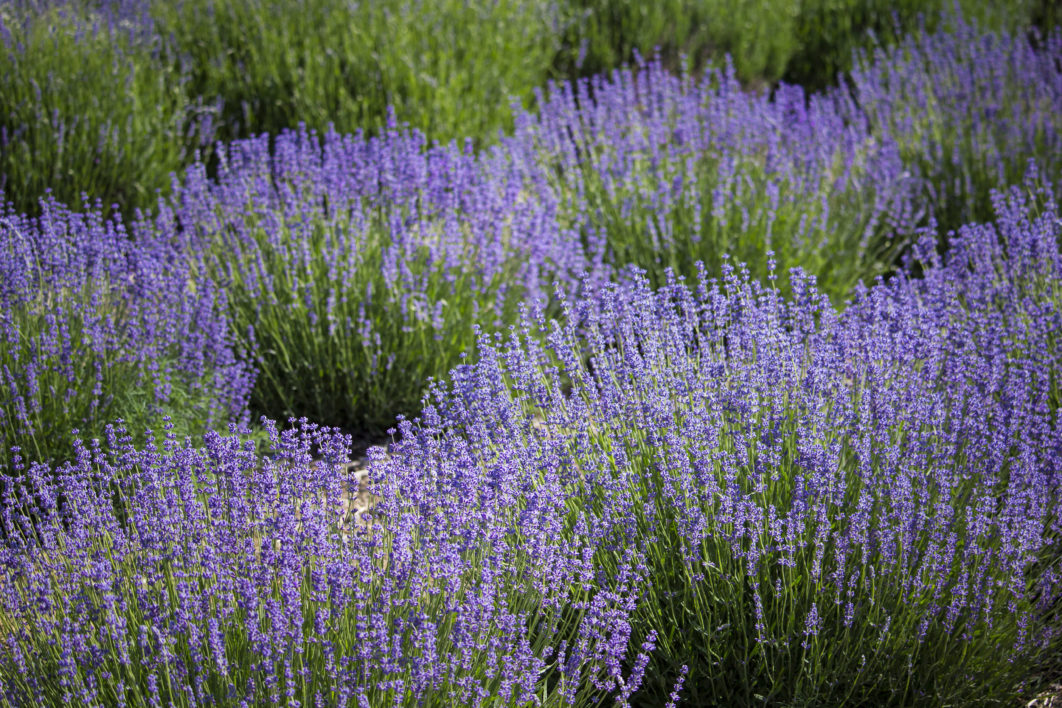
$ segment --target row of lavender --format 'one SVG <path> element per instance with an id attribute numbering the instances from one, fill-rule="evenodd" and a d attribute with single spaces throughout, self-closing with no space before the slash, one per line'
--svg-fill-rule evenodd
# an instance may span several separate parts
<path id="1" fill-rule="evenodd" d="M 866 63 L 847 90 L 807 97 L 796 87 L 781 87 L 773 97 L 744 94 L 728 70 L 673 78 L 654 64 L 592 82 L 552 87 L 540 98 L 540 113 L 519 115 L 515 134 L 487 154 L 452 146 L 428 146 L 420 135 L 394 129 L 374 138 L 292 132 L 240 142 L 219 149 L 222 167 L 215 183 L 200 165 L 186 173 L 170 201 L 134 224 L 128 237 L 120 226 L 50 204 L 39 223 L 8 212 L 0 221 L 5 341 L 0 360 L 5 399 L 0 406 L 3 455 L 16 445 L 38 459 L 59 459 L 69 452 L 69 428 L 97 438 L 105 423 L 122 416 L 135 431 L 166 410 L 193 428 L 240 417 L 248 400 L 254 415 L 300 416 L 353 429 L 386 429 L 396 413 L 416 411 L 426 380 L 444 375 L 474 345 L 473 323 L 492 329 L 513 322 L 519 302 L 550 298 L 553 282 L 574 296 L 587 270 L 595 284 L 618 278 L 629 263 L 647 269 L 651 284 L 661 285 L 667 266 L 690 277 L 699 261 L 716 273 L 724 253 L 750 265 L 756 278 L 765 276 L 764 252 L 772 249 L 783 266 L 780 285 L 786 291 L 789 266 L 803 266 L 839 304 L 855 283 L 893 269 L 897 254 L 929 214 L 984 217 L 987 188 L 1019 180 L 1029 156 L 1036 156 L 1049 176 L 1058 174 L 1062 104 L 1062 39 L 1057 35 L 1037 49 L 1024 38 L 963 34 L 942 34 Z"/>
<path id="2" fill-rule="evenodd" d="M 562 322 L 529 307 L 508 337 L 482 335 L 475 360 L 435 387 L 420 421 L 400 423 L 401 440 L 389 451 L 369 454 L 377 503 L 372 527 L 344 524 L 343 494 L 355 481 L 344 466 L 350 439 L 307 423 L 272 434 L 266 457 L 240 437 L 211 434 L 200 448 L 168 434 L 139 448 L 118 428 L 57 470 L 39 463 L 19 465 L 24 491 L 7 491 L 0 599 L 4 607 L 0 691 L 15 705 L 594 705 L 613 696 L 622 705 L 660 705 L 679 698 L 691 705 L 984 705 L 1021 699 L 1046 653 L 1062 650 L 1062 429 L 1059 424 L 1062 315 L 1062 223 L 1052 197 L 1031 185 L 1000 198 L 996 224 L 963 228 L 941 261 L 934 233 L 917 244 L 925 275 L 859 289 L 845 311 L 836 310 L 811 276 L 794 270 L 792 299 L 727 266 L 721 279 L 604 285 L 596 306 L 565 299 Z"/>
<path id="3" fill-rule="evenodd" d="M 659 706 L 677 688 L 693 703 L 977 702 L 1010 697 L 1045 649 L 1058 650 L 1060 555 L 1059 302 L 1058 121 L 1062 119 L 1062 44 L 986 35 L 912 43 L 864 68 L 848 91 L 812 97 L 784 87 L 771 99 L 742 93 L 727 71 L 672 78 L 655 65 L 543 94 L 540 114 L 520 116 L 515 134 L 489 153 L 432 145 L 397 128 L 375 138 L 297 132 L 228 146 L 217 182 L 193 168 L 165 204 L 130 230 L 50 204 L 39 223 L 8 213 L 0 224 L 4 318 L 2 451 L 18 484 L 4 486 L 2 689 L 10 703 L 201 704 L 205 702 L 591 704 L 611 695 Z M 478 356 L 436 385 L 418 424 L 404 423 L 391 458 L 373 458 L 377 520 L 369 532 L 354 532 L 342 513 L 349 439 L 309 426 L 272 436 L 264 455 L 240 438 L 209 434 L 202 449 L 182 435 L 247 417 L 247 408 L 352 427 L 384 423 L 417 406 L 428 377 L 441 377 L 474 348 Z M 979 214 L 982 187 L 1022 173 L 1028 181 L 996 205 L 997 223 L 940 237 L 918 230 L 928 215 Z M 869 289 L 853 284 L 890 268 L 900 245 L 912 244 L 916 267 Z M 990 100 L 998 120 L 953 120 Z M 107 443 L 67 443 L 70 426 Z M 165 440 L 142 431 L 172 415 Z M 133 434 L 103 428 L 119 415 Z M 752 265 L 737 274 L 722 253 Z"/>

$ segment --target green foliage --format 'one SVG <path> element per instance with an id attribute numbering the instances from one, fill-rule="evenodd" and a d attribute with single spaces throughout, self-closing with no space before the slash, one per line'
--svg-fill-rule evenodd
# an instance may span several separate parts
<path id="1" fill-rule="evenodd" d="M 170 173 L 183 168 L 199 145 L 199 132 L 210 128 L 200 122 L 211 112 L 191 101 L 183 86 L 183 78 L 174 58 L 159 39 L 133 29 L 101 23 L 88 12 L 52 9 L 25 22 L 11 11 L 0 23 L 0 192 L 21 213 L 39 213 L 38 201 L 49 188 L 60 203 L 79 204 L 83 193 L 107 205 L 118 204 L 124 214 L 154 204 L 157 191 L 170 187 Z"/>
<path id="2" fill-rule="evenodd" d="M 792 55 L 781 76 L 786 82 L 799 84 L 810 90 L 818 90 L 836 83 L 838 75 L 849 70 L 856 52 L 869 46 L 894 44 L 912 32 L 937 30 L 942 22 L 942 15 L 956 9 L 967 19 L 980 23 L 987 28 L 1016 30 L 1029 25 L 1033 18 L 1033 7 L 1038 0 L 1009 0 L 989 3 L 982 0 L 804 0 L 796 27 L 799 50 Z"/>
<path id="3" fill-rule="evenodd" d="M 152 9 L 161 37 L 173 36 L 177 52 L 191 59 L 190 94 L 223 100 L 221 139 L 229 139 L 263 133 L 275 134 L 303 123 L 323 133 L 331 123 L 341 133 L 377 131 L 388 123 L 388 106 L 393 106 L 397 120 L 420 129 L 433 139 L 489 138 L 510 123 L 510 99 L 527 103 L 533 88 L 543 83 L 553 52 L 553 17 L 550 5 L 532 0 L 501 0 L 490 4 L 457 0 L 393 0 L 353 3 L 342 0 L 187 0 L 182 3 L 156 2 Z"/>
<path id="4" fill-rule="evenodd" d="M 731 55 L 740 79 L 757 84 L 777 80 L 784 70 L 790 56 L 796 49 L 795 25 L 799 10 L 799 0 L 665 0 L 649 3 L 632 0 L 572 0 L 562 53 L 558 55 L 556 70 L 561 77 L 588 76 L 607 72 L 633 60 L 636 51 L 644 57 L 658 52 L 668 66 L 677 67 L 684 56 L 698 69 L 710 62 L 720 62 L 727 53 Z"/>

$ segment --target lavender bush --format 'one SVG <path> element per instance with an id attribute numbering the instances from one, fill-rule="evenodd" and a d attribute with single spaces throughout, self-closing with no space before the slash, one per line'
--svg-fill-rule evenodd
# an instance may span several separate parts
<path id="1" fill-rule="evenodd" d="M 850 75 L 852 96 L 876 133 L 889 135 L 898 145 L 906 165 L 920 176 L 924 193 L 921 199 L 931 207 L 939 223 L 950 229 L 970 221 L 992 218 L 991 190 L 1022 180 L 1027 159 L 1035 157 L 1059 185 L 1062 149 L 1062 35 L 1057 28 L 1035 44 L 1025 34 L 988 31 L 955 17 L 946 31 L 911 36 L 894 48 L 862 54 Z"/>
<path id="2" fill-rule="evenodd" d="M 245 416 L 246 397 L 253 377 L 247 366 L 236 358 L 225 312 L 226 299 L 208 280 L 193 278 L 172 251 L 134 246 L 118 220 L 104 220 L 100 205 L 79 214 L 48 200 L 43 203 L 43 214 L 35 220 L 6 211 L 0 215 L 0 384 L 0 454 L 7 470 L 16 446 L 24 458 L 44 461 L 65 459 L 72 451 L 71 430 L 98 437 L 106 424 L 121 416 L 140 430 L 163 411 L 180 412 L 180 433 L 198 432 Z"/>
<path id="3" fill-rule="evenodd" d="M 224 288 L 236 331 L 261 372 L 250 401 L 256 411 L 274 416 L 299 415 L 342 427 L 385 430 L 399 413 L 414 410 L 429 376 L 442 376 L 475 341 L 473 324 L 492 327 L 513 321 L 518 301 L 542 298 L 549 275 L 579 268 L 579 254 L 566 247 L 546 201 L 527 189 L 520 165 L 450 147 L 428 146 L 420 132 L 400 131 L 393 123 L 390 132 L 371 138 L 293 130 L 277 136 L 271 157 L 266 136 L 218 148 L 221 165 L 216 183 L 201 168 L 190 170 L 158 217 L 142 226 L 156 239 L 177 245 L 198 272 Z"/>
<path id="4" fill-rule="evenodd" d="M 982 704 L 1013 699 L 1048 646 L 1059 651 L 1062 509 L 1058 418 L 1059 252 L 1058 210 L 1048 199 L 1045 214 L 1034 216 L 1016 195 L 1001 201 L 996 225 L 968 228 L 955 237 L 957 255 L 927 266 L 926 280 L 900 279 L 862 292 L 840 316 L 807 277 L 796 277 L 794 301 L 784 302 L 731 269 L 722 284 L 701 281 L 694 291 L 675 281 L 654 295 L 642 280 L 634 297 L 606 298 L 625 310 L 605 314 L 589 333 L 590 366 L 583 363 L 587 345 L 574 327 L 529 322 L 507 342 L 485 342 L 479 363 L 457 372 L 417 429 L 409 428 L 392 461 L 377 468 L 383 488 L 424 508 L 440 506 L 436 494 L 460 503 L 547 486 L 563 500 L 558 507 L 598 541 L 593 558 L 604 577 L 629 577 L 630 562 L 641 568 L 631 641 L 656 633 L 642 705 L 661 705 L 680 677 L 691 705 L 802 704 Z M 523 515 L 543 513 L 541 506 L 513 501 Z M 925 239 L 921 251 L 931 255 L 935 244 Z"/>
<path id="5" fill-rule="evenodd" d="M 1047 190 L 1027 199 L 1016 191 L 997 198 L 998 220 L 953 235 L 954 255 L 940 259 L 928 233 L 918 243 L 925 278 L 900 277 L 859 290 L 844 313 L 835 310 L 810 276 L 794 272 L 789 300 L 729 266 L 720 282 L 701 274 L 691 288 L 676 277 L 654 291 L 644 277 L 604 288 L 597 301 L 567 302 L 562 322 L 529 308 L 509 336 L 483 334 L 477 361 L 457 367 L 434 391 L 420 420 L 400 422 L 400 441 L 369 456 L 375 506 L 369 527 L 352 524 L 344 503 L 354 481 L 343 466 L 349 440 L 305 423 L 280 434 L 262 452 L 234 437 L 211 436 L 201 450 L 168 435 L 140 450 L 112 428 L 106 444 L 79 445 L 76 461 L 59 468 L 23 463 L 17 485 L 6 486 L 0 599 L 6 631 L 0 643 L 0 686 L 10 702 L 99 704 L 241 702 L 506 705 L 664 704 L 673 694 L 691 705 L 986 704 L 1021 696 L 1031 668 L 1061 646 L 1062 438 L 1057 418 L 1060 255 L 1058 210 Z"/>
<path id="6" fill-rule="evenodd" d="M 632 262 L 647 270 L 651 283 L 662 284 L 667 267 L 692 278 L 697 260 L 716 273 L 724 253 L 744 260 L 759 278 L 765 275 L 764 252 L 772 249 L 785 267 L 800 265 L 818 275 L 822 287 L 840 302 L 854 283 L 891 268 L 893 256 L 918 224 L 919 215 L 911 201 L 916 185 L 889 136 L 876 133 L 835 94 L 808 96 L 798 87 L 780 86 L 771 97 L 743 92 L 731 68 L 707 71 L 702 75 L 670 74 L 655 60 L 635 70 L 616 71 L 612 76 L 553 86 L 539 98 L 539 114 L 518 119 L 515 139 L 558 191 L 561 224 L 578 232 L 591 260 L 605 263 L 614 272 Z M 788 276 L 782 275 L 781 287 L 788 288 Z"/>
<path id="7" fill-rule="evenodd" d="M 622 590 L 615 594 L 588 585 L 578 593 L 591 610 L 584 621 L 560 611 L 571 569 L 558 576 L 550 562 L 579 556 L 550 533 L 549 519 L 527 521 L 519 538 L 485 515 L 464 520 L 471 525 L 454 533 L 424 525 L 414 512 L 386 518 L 368 532 L 344 524 L 343 495 L 354 480 L 342 473 L 350 439 L 305 423 L 281 433 L 274 428 L 264 457 L 236 436 L 209 435 L 204 449 L 180 444 L 171 433 L 142 449 L 133 448 L 121 429 L 109 429 L 107 445 L 79 446 L 77 460 L 54 472 L 38 463 L 24 467 L 24 493 L 6 492 L 4 526 L 10 539 L 3 554 L 4 649 L 0 687 L 7 702 L 47 705 L 235 704 L 342 705 L 408 704 L 429 696 L 471 705 L 525 705 L 544 693 L 540 678 L 552 648 L 544 625 L 575 629 L 587 645 L 566 662 L 598 676 L 603 687 L 566 686 L 573 695 L 594 696 L 624 677 L 636 688 L 637 677 L 621 676 L 598 625 L 603 614 L 623 605 Z M 33 616 L 40 622 L 18 628 L 19 620 Z"/>

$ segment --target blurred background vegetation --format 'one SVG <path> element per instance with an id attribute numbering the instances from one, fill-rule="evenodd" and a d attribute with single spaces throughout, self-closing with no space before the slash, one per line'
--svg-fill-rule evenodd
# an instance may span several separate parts
<path id="1" fill-rule="evenodd" d="M 781 80 L 817 90 L 835 83 L 858 49 L 890 43 L 912 32 L 934 30 L 950 10 L 987 27 L 1015 32 L 1042 32 L 1062 22 L 1062 9 L 1052 0 L 663 0 L 377 0 L 359 3 L 346 0 L 91 0 L 0 0 L 0 193 L 19 212 L 35 213 L 47 188 L 61 202 L 78 205 L 84 195 L 131 215 L 139 208 L 151 208 L 196 154 L 209 161 L 213 143 L 304 125 L 322 132 L 332 123 L 339 132 L 377 132 L 393 120 L 423 131 L 431 140 L 489 143 L 511 126 L 513 104 L 532 108 L 535 89 L 548 81 L 595 75 L 658 52 L 666 63 L 695 71 L 731 56 L 738 77 L 749 87 L 766 90 Z"/>

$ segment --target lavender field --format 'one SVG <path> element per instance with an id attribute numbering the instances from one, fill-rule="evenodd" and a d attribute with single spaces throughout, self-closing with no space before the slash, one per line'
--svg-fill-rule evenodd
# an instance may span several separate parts
<path id="1" fill-rule="evenodd" d="M 130 0 L 76 16 L 62 3 L 0 3 L 0 48 L 19 72 L 55 60 L 45 83 L 27 77 L 22 98 L 0 99 L 0 701 L 11 706 L 1062 706 L 1062 27 L 1006 27 L 959 11 L 881 42 L 861 39 L 843 75 L 824 87 L 749 78 L 752 53 L 694 64 L 651 52 L 592 76 L 552 76 L 512 65 L 466 100 L 489 102 L 490 141 L 459 95 L 495 55 L 471 55 L 438 93 L 394 92 L 384 114 L 304 72 L 306 120 L 242 137 L 232 121 L 285 120 L 287 108 L 245 97 L 241 111 L 174 91 L 165 74 L 146 80 L 142 62 L 170 56 L 182 86 L 221 85 L 234 78 L 161 31 L 169 9 Z M 448 1 L 415 8 L 492 26 L 500 12 L 541 29 L 503 36 L 530 62 L 551 36 L 579 31 L 554 4 L 510 1 L 491 5 Z M 66 71 L 123 81 L 134 108 L 86 138 L 94 87 Z M 211 6 L 219 40 L 240 5 Z M 586 35 L 590 65 L 606 60 L 601 37 Z M 364 119 L 364 128 L 337 128 L 330 112 Z M 39 116 L 8 133 L 5 115 Z M 411 10 L 388 5 L 373 27 Z M 87 108 L 72 120 L 57 95 Z"/>

